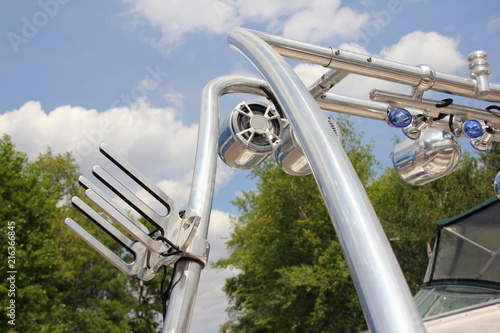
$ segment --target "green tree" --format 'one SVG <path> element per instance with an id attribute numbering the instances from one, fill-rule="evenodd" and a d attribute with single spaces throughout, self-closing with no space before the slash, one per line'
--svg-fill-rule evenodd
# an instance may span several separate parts
<path id="1" fill-rule="evenodd" d="M 233 221 L 233 231 L 227 244 L 230 256 L 217 262 L 217 267 L 233 267 L 241 271 L 238 275 L 227 280 L 224 288 L 229 300 L 229 321 L 221 327 L 221 331 L 248 332 L 356 332 L 364 327 L 364 319 L 341 250 L 322 200 L 312 177 L 292 177 L 285 175 L 273 162 L 267 162 L 253 170 L 252 174 L 257 180 L 257 190 L 246 192 L 234 202 L 241 212 L 241 216 Z M 374 158 L 371 145 L 361 145 L 361 135 L 354 134 L 348 121 L 343 121 L 344 146 L 366 189 L 394 250 L 412 291 L 416 292 L 422 282 L 428 262 L 428 252 L 432 246 L 436 231 L 435 220 L 457 215 L 492 196 L 492 183 L 500 164 L 500 145 L 496 142 L 491 152 L 477 155 L 465 153 L 455 171 L 446 177 L 420 187 L 411 186 L 402 181 L 392 168 L 388 168 L 377 178 L 374 170 L 377 164 Z"/>
<path id="2" fill-rule="evenodd" d="M 357 332 L 364 328 L 364 319 L 360 305 L 329 216 L 313 177 L 294 177 L 287 175 L 272 162 L 267 162 L 253 170 L 252 175 L 258 179 L 257 190 L 246 192 L 234 202 L 242 214 L 233 224 L 233 230 L 228 245 L 230 256 L 217 262 L 217 267 L 233 267 L 241 271 L 237 276 L 226 281 L 225 289 L 230 305 L 228 311 L 230 320 L 222 327 L 222 331 L 246 332 Z M 347 118 L 341 118 L 344 146 L 365 184 L 372 180 L 376 163 L 371 151 L 373 146 L 361 144 L 362 136 L 354 132 Z"/>
<path id="3" fill-rule="evenodd" d="M 160 305 L 154 304 L 150 286 L 139 283 L 136 277 L 127 277 L 80 240 L 63 225 L 64 218 L 70 216 L 95 233 L 99 228 L 88 221 L 71 207 L 69 199 L 80 191 L 76 183 L 78 168 L 70 154 L 55 155 L 49 150 L 30 163 L 25 154 L 16 150 L 8 135 L 0 139 L 0 247 L 3 262 L 7 265 L 9 221 L 15 234 L 15 297 L 9 297 L 10 284 L 4 283 L 11 274 L 5 269 L 0 271 L 0 277 L 3 282 L 0 286 L 0 306 L 5 310 L 11 299 L 15 300 L 15 326 L 9 325 L 3 311 L 2 326 L 10 331 L 28 332 L 151 332 L 158 328 L 158 323 L 153 320 L 159 314 Z M 116 242 L 107 241 L 107 245 L 119 251 Z"/>

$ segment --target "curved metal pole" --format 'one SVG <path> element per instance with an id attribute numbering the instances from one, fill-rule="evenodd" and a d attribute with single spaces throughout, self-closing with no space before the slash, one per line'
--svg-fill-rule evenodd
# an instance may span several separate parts
<path id="1" fill-rule="evenodd" d="M 329 211 L 334 226 L 340 241 L 356 287 L 371 332 L 398 333 L 426 332 L 421 319 L 401 270 L 380 223 L 352 165 L 335 134 L 331 130 L 325 117 L 312 96 L 286 61 L 272 48 L 248 29 L 236 28 L 231 31 L 228 38 L 230 45 L 244 54 L 261 73 L 273 90 L 292 125 L 311 165 L 312 170 Z"/>
<path id="2" fill-rule="evenodd" d="M 217 148 L 219 132 L 219 96 L 229 93 L 250 93 L 256 95 L 265 95 L 260 86 L 267 86 L 264 80 L 237 76 L 225 76 L 213 80 L 207 84 L 201 94 L 200 117 L 196 157 L 188 208 L 198 213 L 201 219 L 196 236 L 191 245 L 186 252 L 202 255 L 206 250 L 210 215 L 215 184 L 217 156 Z M 203 265 L 198 261 L 190 259 L 183 259 L 176 264 L 175 276 L 173 278 L 176 283 L 172 290 L 163 329 L 164 333 L 188 332 L 190 325 L 201 272 Z"/>

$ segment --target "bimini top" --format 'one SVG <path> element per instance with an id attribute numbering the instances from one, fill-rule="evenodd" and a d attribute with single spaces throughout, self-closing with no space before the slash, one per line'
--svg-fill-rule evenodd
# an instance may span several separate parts
<path id="1" fill-rule="evenodd" d="M 466 285 L 496 289 L 500 290 L 500 200 L 495 196 L 475 207 L 457 216 L 437 221 L 438 229 L 436 243 L 431 261 L 425 278 L 424 286 L 449 285 Z"/>

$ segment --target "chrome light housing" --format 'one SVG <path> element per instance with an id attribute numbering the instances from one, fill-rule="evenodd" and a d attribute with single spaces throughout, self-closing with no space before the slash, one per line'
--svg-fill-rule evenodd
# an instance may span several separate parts
<path id="1" fill-rule="evenodd" d="M 427 129 L 421 133 L 420 137 L 416 140 L 406 139 L 397 144 L 392 157 L 395 170 L 404 181 L 412 185 L 420 186 L 426 184 L 442 177 L 452 172 L 460 158 L 461 151 L 459 142 L 450 132 L 439 129 Z"/>

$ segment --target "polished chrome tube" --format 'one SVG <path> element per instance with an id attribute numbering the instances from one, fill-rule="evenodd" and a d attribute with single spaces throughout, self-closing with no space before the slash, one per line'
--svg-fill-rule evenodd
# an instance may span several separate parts
<path id="1" fill-rule="evenodd" d="M 326 67 L 346 71 L 351 73 L 409 85 L 415 88 L 428 79 L 429 73 L 423 68 L 419 66 L 414 66 L 372 57 L 352 52 L 295 41 L 263 32 L 251 30 L 253 34 L 259 37 L 270 45 L 283 56 L 293 59 L 316 64 Z M 493 102 L 500 102 L 500 85 L 490 83 L 490 92 L 477 94 L 477 80 L 438 72 L 434 72 L 430 88 L 435 91 Z"/>
<path id="2" fill-rule="evenodd" d="M 208 223 L 203 223 L 203 218 L 208 218 L 211 211 L 212 199 L 212 195 L 215 184 L 215 173 L 216 169 L 219 127 L 219 100 L 220 96 L 230 93 L 246 93 L 257 95 L 266 96 L 260 87 L 268 87 L 264 80 L 256 78 L 252 78 L 240 76 L 223 76 L 213 80 L 206 85 L 201 94 L 200 111 L 200 121 L 195 164 L 192 183 L 192 187 L 188 207 L 196 212 L 203 217 L 197 232 L 205 238 L 208 231 Z"/>
<path id="3" fill-rule="evenodd" d="M 329 127 L 326 118 L 309 92 L 287 62 L 267 44 L 254 33 L 246 29 L 236 28 L 231 31 L 228 38 L 230 45 L 244 54 L 261 73 L 268 83 L 285 111 L 310 163 L 312 170 L 329 211 L 334 226 L 340 241 L 363 307 L 368 324 L 372 332 L 396 333 L 405 332 L 426 332 L 421 319 L 398 263 L 370 202 L 349 159 L 336 136 Z"/>
<path id="4" fill-rule="evenodd" d="M 312 44 L 286 39 L 286 38 L 254 30 L 249 30 L 255 35 L 259 37 L 275 49 L 280 54 L 285 57 L 305 62 L 317 64 L 327 68 L 331 63 L 331 59 L 333 58 L 333 49 L 328 47 L 318 46 Z"/>
<path id="5" fill-rule="evenodd" d="M 330 93 L 327 94 L 317 100 L 319 107 L 324 110 L 331 111 L 356 116 L 377 120 L 386 121 L 389 104 L 385 103 L 377 102 Z"/>
<path id="6" fill-rule="evenodd" d="M 323 75 L 315 82 L 308 88 L 313 98 L 317 99 L 321 97 L 325 94 L 335 85 L 342 81 L 349 73 L 344 71 L 333 70 L 329 70 L 328 72 Z"/>
<path id="7" fill-rule="evenodd" d="M 264 80 L 237 76 L 225 76 L 213 80 L 207 84 L 201 94 L 200 113 L 200 120 L 195 164 L 188 208 L 196 212 L 201 218 L 197 233 L 191 245 L 185 252 L 196 254 L 201 254 L 205 249 L 208 232 L 216 175 L 218 137 L 219 133 L 219 96 L 229 93 L 250 93 L 256 95 L 266 95 L 261 89 L 262 86 L 268 87 Z M 163 333 L 183 333 L 189 331 L 199 281 L 203 264 L 195 260 L 184 259 L 177 263 L 174 279 L 176 283 L 172 290 L 163 329 Z"/>

